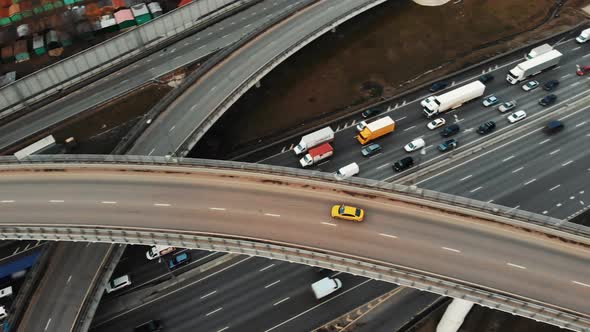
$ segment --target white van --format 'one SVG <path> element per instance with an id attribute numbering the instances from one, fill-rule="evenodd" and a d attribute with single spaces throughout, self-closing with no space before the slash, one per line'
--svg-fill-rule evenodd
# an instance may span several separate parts
<path id="1" fill-rule="evenodd" d="M 146 253 L 146 258 L 149 260 L 153 260 L 160 257 L 170 253 L 176 250 L 176 248 L 171 246 L 155 245 L 150 247 L 150 248 Z"/>
<path id="2" fill-rule="evenodd" d="M 342 282 L 337 278 L 333 278 L 327 277 L 316 282 L 311 285 L 312 290 L 317 300 L 319 300 L 327 296 L 336 291 L 342 287 Z"/>
<path id="3" fill-rule="evenodd" d="M 347 165 L 341 168 L 336 172 L 335 176 L 337 180 L 342 180 L 353 176 L 359 173 L 359 167 L 357 163 L 353 162 L 353 163 Z"/>
<path id="4" fill-rule="evenodd" d="M 576 42 L 579 43 L 584 43 L 590 39 L 590 29 L 584 29 L 576 39 Z"/>
<path id="5" fill-rule="evenodd" d="M 13 290 L 11 286 L 8 286 L 8 287 L 1 289 L 0 290 L 0 298 L 11 296 L 12 296 L 13 292 Z"/>
<path id="6" fill-rule="evenodd" d="M 4 306 L 0 306 L 0 320 L 1 320 L 5 319 L 8 315 L 8 314 Z"/>

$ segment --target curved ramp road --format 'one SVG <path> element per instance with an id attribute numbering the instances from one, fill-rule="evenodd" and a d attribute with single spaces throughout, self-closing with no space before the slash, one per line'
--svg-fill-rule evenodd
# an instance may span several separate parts
<path id="1" fill-rule="evenodd" d="M 324 0 L 308 7 L 265 32 L 237 51 L 216 67 L 190 88 L 168 107 L 168 109 L 142 134 L 128 154 L 162 156 L 174 153 L 186 142 L 191 140 L 190 148 L 194 145 L 191 138 L 196 130 L 200 132 L 194 139 L 199 139 L 202 132 L 209 129 L 213 122 L 204 122 L 218 106 L 244 82 L 280 54 L 289 49 L 310 34 L 316 32 L 326 24 L 342 17 L 352 10 L 363 4 L 381 3 L 385 0 Z M 289 6 L 295 6 L 302 0 L 294 1 Z M 214 114 L 212 120 L 219 118 L 222 114 Z M 184 153 L 189 151 L 180 151 Z"/>
<path id="2" fill-rule="evenodd" d="M 203 169 L 174 173 L 172 168 L 161 167 L 139 172 L 109 170 L 105 165 L 102 169 L 87 167 L 83 169 L 70 168 L 62 172 L 4 172 L 0 174 L 0 207 L 2 214 L 0 225 L 97 225 L 120 228 L 146 228 L 213 233 L 265 239 L 340 252 L 430 272 L 558 306 L 585 317 L 590 316 L 590 249 L 507 227 L 389 199 L 379 195 L 354 194 L 351 187 L 254 173 Z M 335 221 L 329 217 L 330 206 L 336 203 L 345 203 L 364 208 L 366 213 L 365 223 Z"/>

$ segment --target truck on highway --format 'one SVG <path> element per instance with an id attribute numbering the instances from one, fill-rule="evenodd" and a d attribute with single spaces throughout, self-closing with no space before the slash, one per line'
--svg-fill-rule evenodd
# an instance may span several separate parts
<path id="1" fill-rule="evenodd" d="M 336 291 L 342 287 L 342 282 L 337 278 L 333 278 L 327 277 L 316 282 L 311 285 L 312 290 L 317 300 L 319 300 L 327 296 Z"/>
<path id="2" fill-rule="evenodd" d="M 425 115 L 430 118 L 446 111 L 457 108 L 469 101 L 482 96 L 484 93 L 486 85 L 478 80 L 460 87 L 438 96 L 431 96 L 423 100 L 421 103 Z"/>
<path id="3" fill-rule="evenodd" d="M 560 52 L 556 50 L 553 50 L 535 57 L 532 59 L 523 62 L 519 64 L 508 72 L 506 79 L 511 84 L 515 84 L 526 79 L 531 76 L 535 75 L 542 72 L 542 71 L 558 64 L 562 56 Z"/>
<path id="4" fill-rule="evenodd" d="M 170 253 L 176 250 L 176 248 L 175 247 L 159 245 L 154 245 L 156 246 L 151 246 L 149 250 L 146 253 L 146 258 L 149 260 L 153 260 L 160 257 Z"/>
<path id="5" fill-rule="evenodd" d="M 548 44 L 544 44 L 537 47 L 533 48 L 530 52 L 525 55 L 525 59 L 528 60 L 532 59 L 540 55 L 548 52 L 554 49 L 553 48 L 552 46 Z"/>
<path id="6" fill-rule="evenodd" d="M 590 28 L 582 31 L 578 37 L 576 38 L 576 42 L 581 44 L 587 42 L 590 38 Z"/>
<path id="7" fill-rule="evenodd" d="M 333 155 L 333 148 L 329 143 L 325 143 L 321 145 L 310 149 L 309 149 L 308 153 L 304 157 L 300 159 L 300 163 L 302 167 L 307 167 L 316 164 L 320 161 L 328 158 Z"/>
<path id="8" fill-rule="evenodd" d="M 395 129 L 395 121 L 391 117 L 387 116 L 367 124 L 364 128 L 356 137 L 359 142 L 364 145 L 371 141 L 394 131 Z"/>
<path id="9" fill-rule="evenodd" d="M 296 155 L 301 154 L 305 152 L 309 149 L 319 145 L 323 143 L 331 142 L 334 138 L 334 132 L 330 126 L 323 128 L 312 133 L 306 135 L 302 137 L 300 143 L 294 147 L 294 151 Z"/>

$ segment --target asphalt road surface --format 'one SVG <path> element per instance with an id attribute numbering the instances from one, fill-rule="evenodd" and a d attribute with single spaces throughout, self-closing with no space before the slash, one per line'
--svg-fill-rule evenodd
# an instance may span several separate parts
<path id="1" fill-rule="evenodd" d="M 177 229 L 255 237 L 338 251 L 432 272 L 545 302 L 589 315 L 590 303 L 584 299 L 590 290 L 589 252 L 584 249 L 466 218 L 434 212 L 424 208 L 373 198 L 355 197 L 332 191 L 325 191 L 318 186 L 311 190 L 293 184 L 281 185 L 235 177 L 227 181 L 227 170 L 220 176 L 215 173 L 187 176 L 167 174 L 145 174 L 78 171 L 70 170 L 63 173 L 5 173 L 0 176 L 0 195 L 6 198 L 2 205 L 4 222 L 20 224 L 44 224 L 49 223 L 95 225 Z M 334 221 L 329 216 L 330 205 L 343 202 L 365 208 L 367 212 L 366 220 L 361 224 Z"/>
<path id="2" fill-rule="evenodd" d="M 123 69 L 85 87 L 63 98 L 41 108 L 27 115 L 0 126 L 0 149 L 4 149 L 33 135 L 89 109 L 96 105 L 111 100 L 116 96 L 133 89 L 178 67 L 204 57 L 219 49 L 227 46 L 237 41 L 245 34 L 257 28 L 267 20 L 280 13 L 291 0 L 266 0 L 219 22 L 160 51 L 152 54 Z"/>
<path id="3" fill-rule="evenodd" d="M 17 331 L 21 332 L 36 331 L 57 332 L 70 331 L 78 318 L 78 314 L 82 304 L 86 300 L 87 292 L 97 274 L 110 245 L 101 243 L 87 243 L 59 242 L 43 278 L 32 296 L 28 307 L 22 318 Z"/>
<path id="4" fill-rule="evenodd" d="M 129 154 L 162 156 L 170 154 L 181 146 L 218 105 L 248 78 L 260 68 L 309 34 L 317 30 L 325 24 L 342 16 L 347 12 L 361 4 L 373 0 L 325 0 L 307 8 L 270 29 L 234 53 L 195 84 L 169 106 L 167 110 L 159 117 L 150 126 L 135 143 Z M 290 2 L 290 7 L 299 4 L 301 0 Z"/>

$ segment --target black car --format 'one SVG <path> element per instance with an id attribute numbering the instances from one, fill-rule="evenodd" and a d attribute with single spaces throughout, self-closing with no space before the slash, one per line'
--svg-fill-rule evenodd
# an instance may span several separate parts
<path id="1" fill-rule="evenodd" d="M 157 320 L 151 320 L 138 326 L 134 328 L 134 332 L 158 332 L 162 331 L 163 327 L 161 321 Z"/>
<path id="2" fill-rule="evenodd" d="M 440 132 L 441 136 L 446 137 L 448 137 L 457 134 L 460 130 L 460 128 L 458 124 L 453 124 L 446 127 Z"/>
<path id="3" fill-rule="evenodd" d="M 361 113 L 361 114 L 363 118 L 367 118 L 380 114 L 382 111 L 382 109 L 374 108 L 369 108 Z"/>
<path id="4" fill-rule="evenodd" d="M 487 134 L 491 132 L 495 129 L 496 125 L 494 121 L 488 121 L 479 126 L 478 131 L 478 133 L 483 135 Z"/>
<path id="5" fill-rule="evenodd" d="M 548 134 L 553 134 L 560 131 L 564 128 L 564 126 L 562 122 L 558 120 L 552 120 L 543 128 L 544 132 Z"/>
<path id="6" fill-rule="evenodd" d="M 539 104 L 543 106 L 549 106 L 555 103 L 557 96 L 553 94 L 550 94 L 539 100 Z"/>
<path id="7" fill-rule="evenodd" d="M 451 150 L 457 147 L 458 142 L 454 139 L 450 139 L 440 144 L 439 143 L 438 150 L 442 152 L 446 152 Z"/>
<path id="8" fill-rule="evenodd" d="M 555 80 L 551 80 L 545 83 L 542 88 L 547 91 L 551 91 L 555 89 L 559 84 L 559 81 L 554 79 Z"/>
<path id="9" fill-rule="evenodd" d="M 484 74 L 479 77 L 479 81 L 485 84 L 493 80 L 494 78 L 495 77 L 491 74 L 487 73 L 488 74 Z"/>
<path id="10" fill-rule="evenodd" d="M 392 167 L 393 167 L 394 171 L 399 172 L 407 169 L 413 166 L 414 162 L 412 157 L 406 157 L 394 163 Z"/>
<path id="11" fill-rule="evenodd" d="M 441 81 L 439 82 L 433 83 L 429 89 L 430 92 L 436 92 L 446 88 L 449 84 L 447 82 Z"/>

